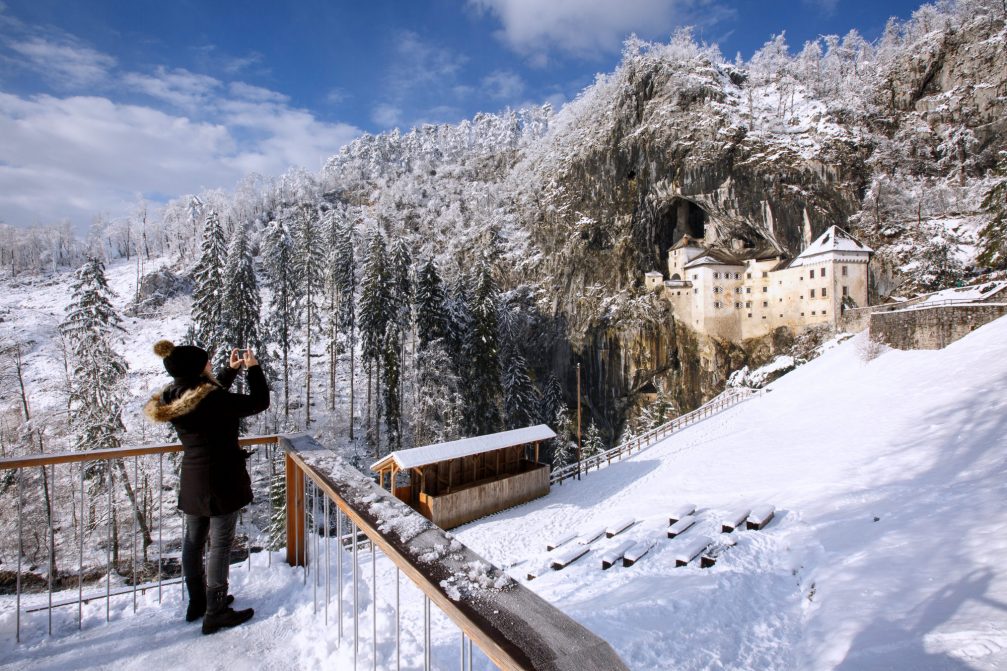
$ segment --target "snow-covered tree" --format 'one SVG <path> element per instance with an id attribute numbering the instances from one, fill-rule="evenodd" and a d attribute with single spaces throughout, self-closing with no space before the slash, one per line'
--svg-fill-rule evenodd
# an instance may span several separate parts
<path id="1" fill-rule="evenodd" d="M 592 420 L 584 434 L 582 444 L 582 458 L 587 458 L 602 453 L 607 449 L 598 426 Z"/>
<path id="2" fill-rule="evenodd" d="M 382 358 L 381 365 L 383 389 L 382 406 L 387 432 L 389 448 L 394 450 L 401 448 L 401 428 L 400 424 L 401 414 L 400 376 L 401 364 L 401 345 L 402 337 L 399 330 L 399 325 L 393 320 L 389 320 L 386 326 L 386 331 L 382 345 Z"/>
<path id="3" fill-rule="evenodd" d="M 576 462 L 576 429 L 565 404 L 560 404 L 550 424 L 557 435 L 551 440 L 553 469 Z"/>
<path id="4" fill-rule="evenodd" d="M 422 445 L 442 442 L 461 438 L 461 412 L 464 402 L 459 392 L 458 379 L 454 371 L 454 367 L 443 340 L 436 339 L 426 343 L 417 353 L 417 375 L 418 397 L 413 407 L 411 427 L 415 444 Z"/>
<path id="5" fill-rule="evenodd" d="M 292 231 L 294 242 L 293 268 L 297 290 L 297 304 L 303 317 L 303 324 L 305 328 L 305 427 L 310 426 L 311 421 L 312 391 L 312 377 L 311 364 L 313 339 L 322 331 L 322 310 L 324 301 L 325 261 L 326 263 L 325 237 L 317 209 L 309 202 L 300 202 L 297 207 Z"/>
<path id="6" fill-rule="evenodd" d="M 212 353 L 222 344 L 221 327 L 222 323 L 223 283 L 223 271 L 227 250 L 223 228 L 216 210 L 209 210 L 204 223 L 200 257 L 193 273 L 194 284 L 191 317 L 197 338 L 195 343 Z"/>
<path id="7" fill-rule="evenodd" d="M 501 385 L 503 393 L 504 423 L 504 429 L 517 429 L 532 424 L 536 414 L 534 389 L 528 374 L 525 359 L 520 354 L 512 353 L 504 360 L 501 378 Z"/>
<path id="8" fill-rule="evenodd" d="M 268 224 L 262 246 L 263 272 L 264 285 L 270 290 L 270 300 L 265 321 L 265 327 L 269 341 L 279 346 L 279 357 L 281 362 L 284 400 L 284 415 L 289 418 L 289 353 L 295 341 L 296 330 L 299 325 L 299 313 L 297 307 L 297 288 L 293 264 L 294 244 L 287 224 L 280 219 Z"/>
<path id="9" fill-rule="evenodd" d="M 416 289 L 416 313 L 417 335 L 420 349 L 425 348 L 431 341 L 446 337 L 445 297 L 441 279 L 433 259 L 428 259 L 424 264 L 419 272 Z"/>
<path id="10" fill-rule="evenodd" d="M 941 229 L 924 245 L 919 254 L 918 265 L 913 274 L 919 289 L 923 291 L 935 291 L 960 284 L 964 277 L 964 267 L 959 257 L 960 251 L 957 244 Z"/>
<path id="11" fill-rule="evenodd" d="M 1007 268 L 1007 152 L 1001 152 L 999 162 L 994 170 L 995 182 L 986 192 L 981 206 L 988 217 L 988 221 L 980 230 L 978 236 L 979 240 L 977 260 L 982 265 L 989 268 L 1000 269 Z"/>
<path id="12" fill-rule="evenodd" d="M 259 327 L 261 300 L 254 270 L 254 261 L 248 244 L 247 233 L 244 226 L 238 226 L 232 239 L 223 273 L 224 290 L 221 310 L 222 320 L 221 324 L 222 346 L 217 354 L 218 365 L 226 365 L 231 348 L 243 349 L 251 346 L 264 359 Z"/>
<path id="13" fill-rule="evenodd" d="M 466 365 L 462 377 L 463 387 L 471 392 L 471 401 L 466 406 L 465 428 L 472 436 L 496 432 L 500 425 L 499 403 L 500 399 L 500 386 L 497 317 L 497 288 L 489 263 L 484 259 L 475 274 L 476 282 L 469 309 L 472 319 L 465 343 L 464 356 Z"/>
<path id="14" fill-rule="evenodd" d="M 394 317 L 391 297 L 387 254 L 383 237 L 379 232 L 374 232 L 370 238 L 361 281 L 361 292 L 358 309 L 359 321 L 359 331 L 362 348 L 362 357 L 367 366 L 368 376 L 368 415 L 370 415 L 372 400 L 371 388 L 376 378 L 379 388 L 376 395 L 380 397 L 381 364 L 383 360 L 384 344 L 388 324 Z M 369 435 L 373 449 L 378 450 L 380 439 L 380 403 L 372 429 Z"/>
<path id="15" fill-rule="evenodd" d="M 350 221 L 338 221 L 331 233 L 331 252 L 329 260 L 329 282 L 332 299 L 329 318 L 332 331 L 331 342 L 333 361 L 337 354 L 347 352 L 350 369 L 349 384 L 349 438 L 353 438 L 354 393 L 356 326 L 355 297 L 356 289 L 356 267 L 353 242 L 353 227 Z M 335 369 L 334 364 L 330 372 L 330 386 L 335 386 Z"/>
<path id="16" fill-rule="evenodd" d="M 78 451 L 121 448 L 125 427 L 122 420 L 122 411 L 128 392 L 126 382 L 127 362 L 115 349 L 115 339 L 122 330 L 121 321 L 111 302 L 113 294 L 105 276 L 103 263 L 92 256 L 77 270 L 74 277 L 71 300 L 59 329 L 67 342 L 72 370 L 69 394 L 69 421 L 74 434 L 74 449 Z M 92 491 L 102 490 L 109 477 L 107 469 L 109 463 L 114 467 L 126 492 L 142 535 L 144 551 L 152 542 L 146 518 L 134 492 L 121 459 L 90 462 L 84 473 L 91 479 Z"/>

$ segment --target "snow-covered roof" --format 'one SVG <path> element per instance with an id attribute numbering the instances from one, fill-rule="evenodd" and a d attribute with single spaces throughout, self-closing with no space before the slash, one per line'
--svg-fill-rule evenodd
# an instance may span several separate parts
<path id="1" fill-rule="evenodd" d="M 819 262 L 818 256 L 831 252 L 842 253 L 851 253 L 872 254 L 873 250 L 857 240 L 837 226 L 833 225 L 796 257 L 790 266 L 795 267 Z"/>
<path id="2" fill-rule="evenodd" d="M 557 435 L 545 424 L 528 427 L 448 442 L 424 446 L 393 452 L 371 465 L 371 470 L 377 471 L 394 461 L 400 469 L 416 468 L 430 464 L 535 442 L 550 439 Z"/>
<path id="3" fill-rule="evenodd" d="M 708 249 L 703 253 L 682 267 L 687 269 L 705 265 L 738 266 L 743 266 L 742 262 L 732 255 L 722 250 L 714 249 Z"/>

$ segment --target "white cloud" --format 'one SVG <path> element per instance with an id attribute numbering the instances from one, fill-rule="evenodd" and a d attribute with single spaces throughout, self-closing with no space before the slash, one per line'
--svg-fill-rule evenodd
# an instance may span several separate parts
<path id="1" fill-rule="evenodd" d="M 386 103 L 382 103 L 375 106 L 372 110 L 371 115 L 371 119 L 376 123 L 383 127 L 389 128 L 399 126 L 402 122 L 402 109 L 394 105 Z"/>
<path id="2" fill-rule="evenodd" d="M 483 78 L 482 85 L 490 97 L 499 100 L 513 100 L 519 97 L 523 94 L 525 88 L 525 84 L 522 78 L 517 74 L 511 71 L 496 71 Z"/>
<path id="3" fill-rule="evenodd" d="M 151 74 L 126 72 L 118 80 L 132 89 L 171 106 L 162 109 L 101 96 L 21 96 L 0 91 L 0 221 L 21 226 L 69 219 L 82 227 L 97 213 L 120 215 L 134 207 L 137 194 L 172 197 L 209 188 L 231 188 L 246 174 L 280 175 L 294 165 L 317 171 L 326 159 L 362 132 L 349 124 L 323 122 L 308 111 L 290 106 L 287 95 L 240 81 L 226 82 L 184 70 L 159 67 Z"/>
<path id="4" fill-rule="evenodd" d="M 533 64 L 544 65 L 552 51 L 560 51 L 582 59 L 616 51 L 625 37 L 633 32 L 652 38 L 666 36 L 677 26 L 687 24 L 710 25 L 734 14 L 732 10 L 721 4 L 719 0 L 551 0 L 467 0 L 470 6 L 494 16 L 501 22 L 502 28 L 498 35 L 511 49 L 528 57 Z"/>
<path id="5" fill-rule="evenodd" d="M 95 86 L 105 82 L 116 63 L 115 58 L 67 39 L 59 40 L 49 37 L 36 36 L 21 40 L 8 41 L 8 47 L 27 60 L 23 64 L 38 72 L 49 81 L 59 87 L 78 89 Z"/>
<path id="6" fill-rule="evenodd" d="M 159 65 L 153 75 L 130 72 L 123 75 L 122 82 L 131 89 L 183 109 L 194 110 L 206 104 L 221 86 L 221 82 L 214 77 L 193 73 L 183 69 L 169 70 Z"/>

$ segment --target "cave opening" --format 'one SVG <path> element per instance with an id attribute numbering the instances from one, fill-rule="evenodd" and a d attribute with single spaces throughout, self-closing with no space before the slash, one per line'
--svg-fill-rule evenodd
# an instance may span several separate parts
<path id="1" fill-rule="evenodd" d="M 684 235 L 703 240 L 705 235 L 709 217 L 706 211 L 695 203 L 684 198 L 675 198 L 660 211 L 655 233 L 655 246 L 658 257 L 658 268 L 662 269 L 666 267 L 668 250 L 673 245 Z"/>

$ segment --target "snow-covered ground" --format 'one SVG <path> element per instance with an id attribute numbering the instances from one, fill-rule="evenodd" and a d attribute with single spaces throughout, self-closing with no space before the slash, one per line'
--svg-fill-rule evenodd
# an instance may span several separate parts
<path id="1" fill-rule="evenodd" d="M 571 531 L 583 531 L 630 516 L 640 521 L 617 538 L 596 540 L 588 554 L 562 571 L 547 571 L 526 585 L 609 641 L 632 669 L 1007 669 L 1007 395 L 1007 319 L 999 319 L 940 351 L 887 351 L 866 362 L 860 334 L 772 383 L 770 392 L 688 428 L 628 460 L 554 488 L 549 496 L 458 529 L 458 538 L 520 579 L 549 559 L 546 543 Z M 104 603 L 87 605 L 83 632 L 76 632 L 76 608 L 56 611 L 54 637 L 46 636 L 46 613 L 31 614 L 22 623 L 23 643 L 14 645 L 13 599 L 0 601 L 0 666 L 13 669 L 119 668 L 348 668 L 352 647 L 337 645 L 335 628 L 313 613 L 311 583 L 302 585 L 302 573 L 257 556 L 254 570 L 235 569 L 232 584 L 240 605 L 255 605 L 258 616 L 248 625 L 207 638 L 182 621 L 182 603 L 177 585 L 158 606 L 155 592 L 142 598 L 136 616 L 128 596 L 113 602 L 112 623 L 104 624 Z M 676 549 L 700 533 L 720 538 L 718 522 L 730 510 L 763 502 L 777 506 L 777 516 L 764 531 L 736 531 L 737 545 L 725 550 L 714 568 L 675 567 Z M 382 558 L 377 561 L 378 588 L 379 668 L 395 668 L 393 618 L 395 571 Z M 420 603 L 403 578 L 403 668 L 421 667 Z M 657 544 L 634 567 L 600 570 L 601 553 L 628 538 L 652 538 Z M 686 501 L 698 504 L 698 524 L 677 539 L 665 538 L 668 511 Z M 435 669 L 458 663 L 458 632 L 443 623 L 435 628 Z M 370 566 L 365 552 L 361 603 L 370 607 Z M 370 642 L 361 648 L 361 668 L 370 667 Z M 372 625 L 366 612 L 359 626 L 367 633 Z"/>

